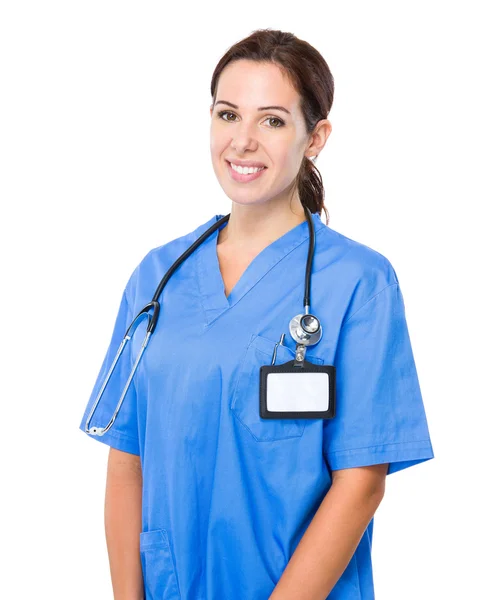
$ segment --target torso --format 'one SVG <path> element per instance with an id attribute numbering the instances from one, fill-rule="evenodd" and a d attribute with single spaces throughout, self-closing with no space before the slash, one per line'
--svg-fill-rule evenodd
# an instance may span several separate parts
<path id="1" fill-rule="evenodd" d="M 260 368 L 270 365 L 275 348 L 277 366 L 295 358 L 295 342 L 289 333 L 290 319 L 301 311 L 309 233 L 307 224 L 303 222 L 260 251 L 260 243 L 219 243 L 212 234 L 175 274 L 162 293 L 159 325 L 143 356 L 107 443 L 141 455 L 143 484 L 140 550 L 147 598 L 181 598 L 185 600 L 213 598 L 268 598 L 312 516 L 331 486 L 333 465 L 342 469 L 393 457 L 399 461 L 427 455 L 419 440 L 428 440 L 417 394 L 388 411 L 381 393 L 395 393 L 382 368 L 388 364 L 369 338 L 365 340 L 376 381 L 364 369 L 362 352 L 351 348 L 367 329 L 348 329 L 354 340 L 344 346 L 345 356 L 357 358 L 350 369 L 340 360 L 338 398 L 339 413 L 325 433 L 326 421 L 317 419 L 262 419 L 259 408 Z M 310 346 L 305 353 L 314 364 L 334 365 L 342 324 L 384 288 L 390 295 L 395 325 L 378 315 L 374 334 L 402 336 L 401 364 L 414 377 L 404 321 L 396 274 L 382 255 L 327 228 L 315 213 L 316 239 L 312 278 L 312 312 L 320 317 L 324 328 L 321 344 Z M 131 277 L 125 291 L 108 354 L 86 411 L 85 420 L 132 315 L 137 314 L 152 298 L 153 287 L 193 242 L 224 215 L 217 215 L 189 234 L 149 252 Z M 370 561 L 372 520 L 331 595 L 333 599 L 374 598 Z M 129 364 L 122 361 L 126 372 L 115 371 L 104 396 L 103 415 L 108 417 L 118 403 Z M 138 356 L 145 336 L 142 325 L 129 342 L 129 356 Z M 411 435 L 404 428 L 412 407 L 416 429 Z M 408 379 L 399 389 L 417 392 L 417 381 Z M 375 387 L 378 393 L 378 405 L 368 396 Z M 383 337 L 384 347 L 389 347 L 391 340 Z M 286 344 L 277 344 L 283 332 Z"/>

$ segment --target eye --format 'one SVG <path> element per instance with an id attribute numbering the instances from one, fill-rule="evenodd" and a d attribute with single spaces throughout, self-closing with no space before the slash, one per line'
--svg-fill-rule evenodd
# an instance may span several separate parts
<path id="1" fill-rule="evenodd" d="M 273 121 L 277 121 L 281 124 L 280 125 L 272 127 L 271 125 L 270 128 L 280 128 L 284 126 L 285 122 L 281 119 L 272 115 L 265 120 Z M 227 114 L 236 116 L 235 115 L 232 111 L 222 110 L 217 112 L 217 116 L 222 119 L 227 120 L 222 117 Z M 230 122 L 229 118 L 227 121 Z"/>

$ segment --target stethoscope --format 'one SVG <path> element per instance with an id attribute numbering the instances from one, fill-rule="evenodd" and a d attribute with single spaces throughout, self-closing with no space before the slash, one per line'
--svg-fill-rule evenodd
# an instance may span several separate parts
<path id="1" fill-rule="evenodd" d="M 143 354 L 158 322 L 160 307 L 158 300 L 166 284 L 175 270 L 215 231 L 230 219 L 230 214 L 223 217 L 204 232 L 172 265 L 165 274 L 158 286 L 151 301 L 140 311 L 129 326 L 119 347 L 113 362 L 107 374 L 87 419 L 84 432 L 94 435 L 102 436 L 112 427 L 126 395 Z M 104 427 L 93 427 L 89 429 L 89 423 L 102 396 L 117 363 L 127 343 L 131 338 L 139 324 L 145 317 L 149 317 L 146 334 L 128 379 L 116 408 L 108 424 Z M 295 364 L 303 365 L 306 347 L 318 343 L 322 336 L 322 329 L 319 319 L 309 312 L 310 306 L 310 291 L 312 264 L 315 244 L 315 233 L 311 211 L 306 206 L 304 208 L 309 229 L 309 246 L 305 272 L 304 315 L 300 314 L 291 319 L 289 326 L 289 331 L 296 344 L 296 353 Z M 148 313 L 153 308 L 152 316 Z"/>

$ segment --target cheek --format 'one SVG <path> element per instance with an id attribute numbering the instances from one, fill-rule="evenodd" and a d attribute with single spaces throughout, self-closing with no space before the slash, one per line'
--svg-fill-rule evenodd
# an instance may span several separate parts
<path id="1" fill-rule="evenodd" d="M 282 147 L 278 146 L 272 149 L 271 157 L 277 176 L 284 180 L 289 181 L 296 176 L 300 164 L 298 154 L 292 145 Z"/>
<path id="2" fill-rule="evenodd" d="M 284 168 L 291 169 L 296 162 L 299 149 L 298 141 L 295 135 L 290 131 L 283 132 L 278 132 L 278 134 L 265 142 L 265 146 L 274 165 L 278 165 Z"/>
<path id="3" fill-rule="evenodd" d="M 210 141 L 210 148 L 211 154 L 213 159 L 219 158 L 221 154 L 225 153 L 227 146 L 228 148 L 229 140 L 225 135 L 223 135 L 214 129 L 216 128 L 211 128 Z"/>
<path id="4" fill-rule="evenodd" d="M 224 127 L 219 122 L 217 117 L 213 117 L 210 124 L 210 136 L 214 143 L 218 140 L 225 139 L 228 135 L 232 134 L 229 127 Z"/>
<path id="5" fill-rule="evenodd" d="M 210 139 L 210 149 L 213 154 L 218 144 L 218 136 L 214 135 L 214 131 L 213 133 L 212 128 L 211 126 Z"/>

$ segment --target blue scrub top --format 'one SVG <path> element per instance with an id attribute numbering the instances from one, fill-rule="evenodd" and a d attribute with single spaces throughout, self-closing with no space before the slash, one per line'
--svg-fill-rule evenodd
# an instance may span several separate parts
<path id="1" fill-rule="evenodd" d="M 405 316 L 403 297 L 394 268 L 382 254 L 333 230 L 313 214 L 316 236 L 311 289 L 311 310 L 320 320 L 324 333 L 319 343 L 306 349 L 306 359 L 317 364 L 336 365 L 336 415 L 333 419 L 265 420 L 259 417 L 259 368 L 270 364 L 275 344 L 285 332 L 284 346 L 278 346 L 276 365 L 294 359 L 295 343 L 289 332 L 289 321 L 303 311 L 304 280 L 309 238 L 308 221 L 301 222 L 256 255 L 226 299 L 216 251 L 218 229 L 173 273 L 162 294 L 159 321 L 113 427 L 104 436 L 91 438 L 120 450 L 140 455 L 143 473 L 142 528 L 140 547 L 146 599 L 221 600 L 268 599 L 302 536 L 331 485 L 333 470 L 389 463 L 388 475 L 434 457 Z M 82 431 L 101 384 L 132 319 L 150 299 L 168 268 L 201 234 L 224 215 L 216 215 L 194 231 L 150 251 L 133 272 L 123 292 L 112 338 L 81 422 Z M 371 552 L 373 525 L 372 519 L 347 567 L 330 594 L 329 600 L 365 600 L 374 598 Z M 89 426 L 105 426 L 113 413 L 146 331 L 142 323 L 125 350 Z"/>

